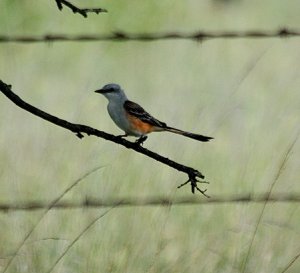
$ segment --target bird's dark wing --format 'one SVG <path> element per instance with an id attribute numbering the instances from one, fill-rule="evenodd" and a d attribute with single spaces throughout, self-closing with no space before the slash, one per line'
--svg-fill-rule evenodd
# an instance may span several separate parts
<path id="1" fill-rule="evenodd" d="M 162 128 L 163 128 L 167 127 L 166 123 L 162 122 L 158 120 L 153 117 L 147 112 L 139 105 L 138 104 L 128 100 L 124 102 L 124 109 L 130 114 L 146 123 Z"/>

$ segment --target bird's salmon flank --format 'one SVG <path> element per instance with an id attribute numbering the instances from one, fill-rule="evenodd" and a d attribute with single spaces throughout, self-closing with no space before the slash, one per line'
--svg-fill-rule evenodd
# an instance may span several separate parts
<path id="1" fill-rule="evenodd" d="M 130 121 L 131 129 L 134 131 L 138 132 L 143 135 L 153 132 L 155 128 L 154 126 L 150 124 L 145 122 L 134 116 L 127 113 L 126 114 L 126 115 L 129 121 Z"/>
<path id="2" fill-rule="evenodd" d="M 135 117 L 144 122 L 159 128 L 164 128 L 168 126 L 165 123 L 158 120 L 151 115 L 147 112 L 138 104 L 134 102 L 128 100 L 124 102 L 124 108 L 126 113 L 128 117 L 131 116 Z M 152 131 L 156 131 L 158 130 L 154 130 Z"/>

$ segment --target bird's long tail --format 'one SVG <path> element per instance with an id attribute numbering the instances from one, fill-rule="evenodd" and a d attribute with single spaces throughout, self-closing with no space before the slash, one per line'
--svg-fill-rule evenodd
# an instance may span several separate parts
<path id="1" fill-rule="evenodd" d="M 188 132 L 184 131 L 175 128 L 169 127 L 165 127 L 167 128 L 163 128 L 167 131 L 187 137 L 200 141 L 205 142 L 209 141 L 214 138 L 212 137 L 210 137 L 201 135 Z"/>

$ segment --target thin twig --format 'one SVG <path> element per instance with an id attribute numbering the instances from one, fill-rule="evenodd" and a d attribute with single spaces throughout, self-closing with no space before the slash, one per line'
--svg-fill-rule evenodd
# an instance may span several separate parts
<path id="1" fill-rule="evenodd" d="M 47 241 L 63 241 L 67 242 L 70 240 L 56 237 L 51 237 L 49 238 L 44 238 L 32 241 L 26 242 L 26 245 L 35 244 Z"/>
<path id="2" fill-rule="evenodd" d="M 197 185 L 197 183 L 209 183 L 205 181 L 199 181 L 198 178 L 203 179 L 204 175 L 199 171 L 190 167 L 183 165 L 169 159 L 147 149 L 133 142 L 128 141 L 123 138 L 109 134 L 105 132 L 101 131 L 85 125 L 75 124 L 59 118 L 43 111 L 31 105 L 24 101 L 18 96 L 12 92 L 10 85 L 6 84 L 0 80 L 0 91 L 5 95 L 13 102 L 18 106 L 27 111 L 35 115 L 56 125 L 71 131 L 71 132 L 75 133 L 77 137 L 82 138 L 84 137 L 83 133 L 99 137 L 112 142 L 116 143 L 140 153 L 179 171 L 185 173 L 188 177 L 188 181 L 183 185 L 190 183 L 192 192 L 193 194 L 195 191 L 195 189 L 201 193 L 205 196 L 208 197 L 205 193 L 206 190 L 201 190 Z M 180 187 L 184 185 L 179 186 Z"/>
<path id="3" fill-rule="evenodd" d="M 87 18 L 87 13 L 95 13 L 97 14 L 102 13 L 106 13 L 107 11 L 106 9 L 100 8 L 79 8 L 68 1 L 66 0 L 55 0 L 57 5 L 58 9 L 61 10 L 63 9 L 63 5 L 71 9 L 74 14 L 76 13 L 80 14 L 84 17 Z"/>
<path id="4" fill-rule="evenodd" d="M 217 129 L 219 129 L 232 113 L 232 112 L 236 110 L 235 107 L 230 107 L 228 110 L 226 106 L 230 102 L 231 106 L 232 105 L 233 98 L 234 98 L 241 88 L 243 84 L 248 78 L 254 70 L 258 64 L 265 55 L 269 49 L 271 47 L 268 47 L 261 53 L 248 63 L 242 71 L 237 82 L 236 82 L 234 86 L 230 87 L 231 92 L 227 96 L 226 94 L 226 99 L 222 100 L 221 105 L 217 108 L 223 110 L 219 111 L 220 119 L 216 122 L 215 129 L 211 132 L 214 134 Z M 201 110 L 204 112 L 205 111 L 205 107 Z M 212 107 L 210 106 L 205 106 L 207 107 Z M 226 109 L 225 111 L 222 109 Z"/>
<path id="5" fill-rule="evenodd" d="M 79 35 L 55 34 L 47 34 L 40 36 L 35 36 L 31 35 L 27 36 L 16 36 L 0 35 L 0 43 L 7 42 L 35 43 L 40 42 L 62 42 L 71 41 L 75 42 L 108 41 L 137 41 L 146 42 L 162 40 L 191 40 L 203 42 L 204 41 L 214 39 L 234 39 L 247 38 L 251 39 L 258 38 L 256 39 L 277 38 L 285 38 L 300 37 L 300 30 L 293 30 L 286 28 L 280 28 L 282 29 L 271 31 L 257 31 L 253 30 L 247 31 L 236 31 L 214 32 L 203 31 L 182 33 L 178 32 L 152 33 L 139 33 L 135 34 L 122 31 L 114 32 L 110 34 L 83 34 Z"/>
<path id="6" fill-rule="evenodd" d="M 269 189 L 267 193 L 266 200 L 265 200 L 261 211 L 258 217 L 250 243 L 250 244 L 247 251 L 245 259 L 243 263 L 242 269 L 242 273 L 246 271 L 247 264 L 249 259 L 253 244 L 256 237 L 257 232 L 265 211 L 267 205 L 270 200 L 269 198 L 271 195 L 275 185 L 279 179 L 280 175 L 281 175 L 282 171 L 285 167 L 289 157 L 298 139 L 300 134 L 300 129 L 292 141 L 288 146 L 286 151 L 284 153 L 277 172 Z"/>
<path id="7" fill-rule="evenodd" d="M 281 273 L 286 273 L 289 269 L 297 260 L 298 259 L 300 258 L 300 253 L 299 253 L 294 257 L 293 258 L 283 270 Z"/>
<path id="8" fill-rule="evenodd" d="M 169 203 L 171 204 L 165 206 L 166 212 L 166 214 L 163 221 L 160 221 L 161 225 L 162 223 L 158 237 L 158 244 L 157 244 L 155 253 L 151 260 L 147 270 L 146 269 L 145 273 L 151 273 L 156 271 L 157 272 L 159 270 L 155 270 L 155 265 L 156 267 L 157 262 L 161 256 L 162 251 L 166 248 L 167 244 L 164 234 L 165 233 L 167 229 L 167 225 L 170 219 L 170 216 L 172 207 L 172 203 Z M 170 199 L 174 199 L 175 195 L 176 197 L 177 190 L 176 188 L 172 190 L 172 192 L 169 197 Z"/>
<path id="9" fill-rule="evenodd" d="M 17 247 L 13 254 L 10 257 L 2 272 L 3 273 L 5 273 L 8 269 L 10 265 L 19 253 L 21 249 L 30 237 L 31 235 L 47 214 L 69 191 L 77 185 L 88 176 L 93 173 L 102 168 L 104 167 L 102 166 L 93 169 L 87 172 L 81 177 L 77 179 L 68 187 L 56 198 L 49 204 L 43 208 L 46 209 L 40 216 L 36 222 L 33 226 L 28 232 L 20 243 Z"/>
<path id="10" fill-rule="evenodd" d="M 47 272 L 48 273 L 52 272 L 53 270 L 60 261 L 72 247 L 92 226 L 99 220 L 107 214 L 114 208 L 118 205 L 116 204 L 115 206 L 108 209 L 103 213 L 102 213 L 86 226 L 72 241 L 61 254 L 55 261 L 52 266 L 51 266 Z"/>
<path id="11" fill-rule="evenodd" d="M 217 196 L 206 199 L 199 199 L 199 198 L 190 196 L 173 198 L 159 197 L 155 196 L 151 197 L 140 198 L 136 197 L 132 198 L 128 197 L 113 199 L 99 199 L 87 198 L 83 201 L 61 201 L 51 206 L 51 209 L 70 209 L 93 208 L 102 208 L 115 206 L 122 207 L 152 206 L 197 205 L 222 204 L 235 203 L 265 203 L 266 201 L 276 203 L 300 203 L 300 194 L 296 194 L 282 193 L 269 195 L 269 192 L 260 194 L 254 195 L 249 194 L 241 195 Z M 0 211 L 7 213 L 15 211 L 32 211 L 49 208 L 49 204 L 44 201 L 36 201 L 32 202 L 29 201 L 15 204 L 9 203 L 4 203 L 0 204 Z"/>

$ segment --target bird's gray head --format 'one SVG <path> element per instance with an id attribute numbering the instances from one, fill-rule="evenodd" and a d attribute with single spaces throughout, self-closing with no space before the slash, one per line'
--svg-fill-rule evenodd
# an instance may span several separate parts
<path id="1" fill-rule="evenodd" d="M 109 83 L 111 84 L 107 84 L 100 89 L 95 91 L 97 93 L 99 93 L 103 95 L 109 100 L 114 99 L 114 100 L 119 98 L 120 99 L 126 99 L 126 97 L 123 90 L 122 89 L 119 85 L 114 83 Z"/>

